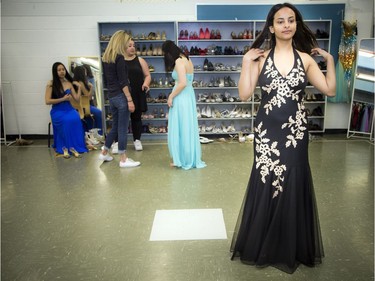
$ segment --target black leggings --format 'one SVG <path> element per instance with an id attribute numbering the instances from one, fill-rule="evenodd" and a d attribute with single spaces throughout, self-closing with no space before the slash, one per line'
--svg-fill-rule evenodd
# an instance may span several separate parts
<path id="1" fill-rule="evenodd" d="M 132 133 L 133 135 L 133 140 L 139 140 L 141 139 L 142 127 L 142 121 L 141 116 L 142 118 L 142 112 L 138 110 L 135 110 L 134 112 L 130 114 L 131 122 Z"/>

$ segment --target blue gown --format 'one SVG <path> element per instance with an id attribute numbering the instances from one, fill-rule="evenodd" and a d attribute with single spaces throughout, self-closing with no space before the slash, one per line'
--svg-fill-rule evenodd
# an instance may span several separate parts
<path id="1" fill-rule="evenodd" d="M 201 160 L 201 145 L 199 139 L 198 121 L 197 114 L 195 95 L 192 85 L 194 74 L 186 74 L 187 80 L 187 86 L 173 100 L 173 106 L 169 109 L 168 126 L 168 144 L 169 152 L 175 166 L 180 167 L 186 170 L 193 168 L 202 168 L 207 165 Z M 178 85 L 178 76 L 176 71 L 172 71 L 172 77 L 175 81 L 175 87 Z"/>
<path id="2" fill-rule="evenodd" d="M 75 148 L 77 152 L 81 153 L 88 152 L 85 142 L 83 126 L 79 114 L 72 106 L 69 101 L 65 101 L 60 103 L 52 105 L 52 108 L 50 112 L 53 128 L 54 143 L 53 146 L 57 153 L 63 154 L 63 147 L 65 147 L 69 150 L 71 147 Z"/>

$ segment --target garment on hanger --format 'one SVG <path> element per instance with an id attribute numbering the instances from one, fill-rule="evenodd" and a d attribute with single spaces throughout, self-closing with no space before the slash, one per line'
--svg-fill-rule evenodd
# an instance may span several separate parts
<path id="1" fill-rule="evenodd" d="M 356 48 L 357 46 L 357 21 L 350 22 L 343 20 L 342 23 L 342 32 L 341 39 L 339 47 L 339 61 L 337 62 L 336 73 L 336 78 L 337 82 L 336 89 L 336 96 L 328 98 L 328 101 L 333 102 L 340 103 L 345 102 L 349 102 L 351 98 L 352 89 L 353 85 L 353 73 L 355 69 L 355 64 L 357 52 Z"/>

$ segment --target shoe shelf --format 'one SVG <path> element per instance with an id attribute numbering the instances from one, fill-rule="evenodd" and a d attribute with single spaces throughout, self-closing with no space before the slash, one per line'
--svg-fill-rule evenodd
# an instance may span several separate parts
<path id="1" fill-rule="evenodd" d="M 256 92 L 249 101 L 243 102 L 238 100 L 238 82 L 241 72 L 243 55 L 263 28 L 265 21 L 250 20 L 246 21 L 202 21 L 150 22 L 104 22 L 98 23 L 98 29 L 99 45 L 101 53 L 105 50 L 111 35 L 121 29 L 130 32 L 136 44 L 137 55 L 145 59 L 149 65 L 152 81 L 148 97 L 148 112 L 144 112 L 144 116 L 160 116 L 161 109 L 166 118 L 143 118 L 144 126 L 144 135 L 159 138 L 166 138 L 166 132 L 168 109 L 166 99 L 173 87 L 173 80 L 170 73 L 165 72 L 161 46 L 165 40 L 173 40 L 191 58 L 195 66 L 193 86 L 196 94 L 197 110 L 209 106 L 222 112 L 226 111 L 231 112 L 237 107 L 241 108 L 250 115 L 250 117 L 198 118 L 201 134 L 238 134 L 242 132 L 251 133 L 258 108 L 260 104 L 260 90 L 258 86 Z M 314 92 L 314 96 L 304 102 L 309 113 L 308 118 L 310 133 L 324 133 L 324 124 L 327 99 L 319 100 L 320 96 L 311 85 L 306 88 Z M 331 20 L 306 20 L 308 26 L 316 35 L 319 46 L 324 49 L 330 51 Z M 110 113 L 107 99 L 102 99 L 104 107 L 103 117 L 106 122 L 105 130 L 112 122 L 106 118 Z M 212 96 L 220 96 L 222 101 L 209 102 L 200 100 L 202 96 Z M 316 60 L 322 72 L 326 72 L 326 66 L 322 58 L 317 55 Z M 225 96 L 232 97 L 232 101 L 224 101 Z M 105 88 L 102 94 L 105 98 Z"/>
<path id="2" fill-rule="evenodd" d="M 254 119 L 253 114 L 253 104 L 252 100 L 248 102 L 241 102 L 238 97 L 238 82 L 242 65 L 242 57 L 248 47 L 252 44 L 254 36 L 254 21 L 197 21 L 189 22 L 181 21 L 177 23 L 177 43 L 180 47 L 192 60 L 195 67 L 195 72 L 193 86 L 196 92 L 197 100 L 198 121 L 201 134 L 236 134 L 245 129 L 251 131 Z M 213 96 L 212 101 L 206 100 Z M 208 116 L 202 117 L 207 114 L 206 110 L 208 110 Z M 232 100 L 227 102 L 227 98 Z"/>
<path id="3" fill-rule="evenodd" d="M 112 35 L 118 30 L 125 30 L 130 34 L 135 42 L 137 55 L 145 59 L 151 68 L 150 71 L 152 77 L 159 83 L 161 78 L 163 85 L 155 85 L 150 90 L 151 94 L 156 97 L 161 92 L 166 93 L 172 88 L 169 84 L 170 79 L 169 74 L 165 72 L 163 57 L 161 49 L 162 44 L 167 40 L 176 41 L 176 22 L 172 21 L 163 21 L 159 22 L 99 22 L 98 26 L 99 48 L 102 55 Z M 104 110 L 103 111 L 104 127 L 106 133 L 110 127 L 112 122 L 108 116 L 111 116 L 108 100 L 106 97 L 106 90 L 103 88 L 103 97 L 102 101 Z M 155 122 L 165 121 L 167 119 L 159 118 Z M 168 87 L 164 84 L 167 80 Z"/>

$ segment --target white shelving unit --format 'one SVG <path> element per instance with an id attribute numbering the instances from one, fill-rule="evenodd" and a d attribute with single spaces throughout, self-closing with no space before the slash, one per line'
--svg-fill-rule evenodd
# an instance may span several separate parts
<path id="1" fill-rule="evenodd" d="M 249 102 L 240 102 L 238 95 L 238 82 L 241 69 L 242 57 L 246 46 L 251 45 L 255 37 L 254 30 L 254 21 L 179 21 L 177 24 L 177 40 L 179 47 L 189 52 L 189 56 L 192 60 L 195 66 L 194 79 L 194 86 L 197 100 L 198 120 L 200 127 L 200 134 L 235 134 L 241 131 L 246 132 L 252 132 L 253 117 L 253 103 L 251 99 Z"/>
<path id="2" fill-rule="evenodd" d="M 161 46 L 165 40 L 170 40 L 175 41 L 175 30 L 176 22 L 98 22 L 98 31 L 100 50 L 102 55 L 109 41 L 111 35 L 118 30 L 125 30 L 131 34 L 136 44 L 137 51 L 140 55 L 139 56 L 145 59 L 149 65 L 153 67 L 151 74 L 153 80 L 157 85 L 151 85 L 150 91 L 150 95 L 154 100 L 161 94 L 166 95 L 171 91 L 171 86 L 165 87 L 165 81 L 170 81 L 170 74 L 166 73 L 164 69 L 164 64 L 163 57 L 161 53 Z M 150 128 L 153 132 L 152 135 L 156 136 L 165 135 L 162 129 L 166 129 L 167 121 L 166 115 L 168 108 L 167 103 L 148 103 L 148 111 L 145 115 L 151 115 L 156 109 L 159 114 L 162 110 L 165 114 L 164 117 L 160 117 L 144 120 L 144 134 L 151 134 Z M 108 100 L 106 93 L 106 86 L 103 84 L 103 113 L 105 122 L 105 131 L 107 132 L 112 123 Z M 160 81 L 164 81 L 162 85 L 158 85 Z M 157 132 L 157 128 L 161 133 Z"/>
<path id="3" fill-rule="evenodd" d="M 151 73 L 152 79 L 148 105 L 148 111 L 144 115 L 144 136 L 162 138 L 166 136 L 168 109 L 167 103 L 163 99 L 171 92 L 173 81 L 170 73 L 165 72 L 163 57 L 158 50 L 166 39 L 175 41 L 179 47 L 187 52 L 195 65 L 194 80 L 193 84 L 196 94 L 198 117 L 201 134 L 236 134 L 240 132 L 251 133 L 259 104 L 260 91 L 259 87 L 250 100 L 246 102 L 239 101 L 238 94 L 238 82 L 241 70 L 242 57 L 245 50 L 253 43 L 254 39 L 263 28 L 266 21 L 189 21 L 167 22 L 126 22 L 116 23 L 112 22 L 98 23 L 100 49 L 102 53 L 108 43 L 110 36 L 116 31 L 120 29 L 131 32 L 138 48 L 139 53 L 153 69 Z M 324 123 L 327 99 L 311 86 L 307 86 L 305 104 L 309 117 L 309 132 L 314 133 L 323 133 L 325 129 Z M 330 51 L 331 20 L 308 20 L 307 23 L 311 30 L 316 33 L 318 42 L 321 47 Z M 106 90 L 104 84 L 103 97 L 103 111 L 106 131 L 111 125 L 110 114 L 106 96 Z M 157 39 L 148 37 L 151 32 L 160 34 L 164 32 L 165 36 Z M 324 64 L 321 57 L 316 58 L 324 73 Z"/>

